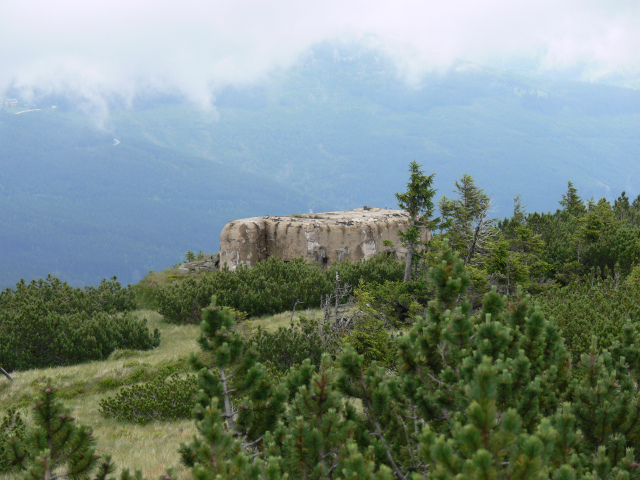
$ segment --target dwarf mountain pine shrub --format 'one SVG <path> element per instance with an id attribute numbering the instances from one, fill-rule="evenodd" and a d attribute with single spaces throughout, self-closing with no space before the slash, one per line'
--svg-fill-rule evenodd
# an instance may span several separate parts
<path id="1" fill-rule="evenodd" d="M 133 295 L 128 288 L 122 289 L 115 279 L 104 281 L 96 288 L 75 289 L 50 275 L 46 280 L 18 283 L 15 290 L 7 289 L 0 294 L 0 364 L 7 371 L 73 364 L 91 360 L 103 359 L 116 349 L 150 349 L 159 345 L 160 337 L 158 330 L 150 333 L 145 320 L 140 320 L 127 310 L 134 308 Z"/>
<path id="2" fill-rule="evenodd" d="M 325 335 L 317 321 L 307 319 L 303 317 L 300 323 L 292 323 L 287 327 L 280 327 L 274 332 L 270 332 L 261 328 L 251 338 L 258 355 L 258 361 L 264 364 L 268 364 L 281 373 L 286 373 L 291 367 L 299 365 L 308 360 L 315 365 L 319 365 L 323 352 L 336 350 L 337 342 L 331 339 L 325 342 Z M 330 336 L 330 331 L 325 333 Z"/>
<path id="3" fill-rule="evenodd" d="M 8 288 L 0 293 L 0 311 L 16 313 L 28 306 L 42 311 L 46 310 L 60 314 L 69 314 L 79 312 L 85 312 L 90 314 L 100 312 L 110 313 L 134 310 L 136 306 L 133 292 L 129 286 L 122 288 L 121 284 L 117 281 L 117 277 L 113 277 L 109 280 L 103 279 L 98 287 L 75 288 L 53 276 L 49 275 L 46 279 L 32 280 L 29 284 L 22 280 L 16 284 L 15 290 Z"/>
<path id="4" fill-rule="evenodd" d="M 16 438 L 19 441 L 23 441 L 26 433 L 26 426 L 21 413 L 14 407 L 13 407 L 6 411 L 0 423 L 0 473 L 9 471 L 13 467 L 10 455 L 9 445 L 10 439 Z"/>
<path id="5" fill-rule="evenodd" d="M 102 399 L 100 403 L 100 411 L 106 417 L 111 417 L 140 424 L 144 424 L 154 420 L 170 420 L 190 417 L 194 405 L 197 383 L 195 374 L 182 378 L 175 373 L 166 378 L 157 378 L 152 381 L 124 388 L 115 396 Z"/>
<path id="6" fill-rule="evenodd" d="M 147 350 L 157 347 L 160 342 L 160 333 L 156 330 L 152 335 L 147 326 L 145 320 L 140 320 L 131 313 L 117 314 L 109 314 L 102 312 L 91 314 L 83 312 L 62 315 L 57 313 L 25 308 L 16 314 L 0 313 L 0 363 L 7 371 L 75 364 L 92 360 L 101 360 L 107 358 L 116 348 L 125 349 Z"/>
<path id="7" fill-rule="evenodd" d="M 34 480 L 53 480 L 57 478 L 106 480 L 116 480 L 111 474 L 116 470 L 110 455 L 101 456 L 96 453 L 96 440 L 90 427 L 77 424 L 69 409 L 57 399 L 56 390 L 49 384 L 39 392 L 32 410 L 32 418 L 30 424 L 25 428 L 21 418 L 11 409 L 0 427 L 0 439 L 8 424 L 13 432 L 4 443 L 0 442 L 0 460 L 5 461 L 9 467 L 6 471 L 21 474 L 23 479 Z M 145 480 L 140 471 L 131 472 L 125 468 L 119 477 L 120 480 Z M 161 480 L 173 480 L 172 471 L 168 470 L 166 475 L 161 476 Z"/>
<path id="8" fill-rule="evenodd" d="M 572 360 L 557 326 L 520 289 L 510 302 L 495 289 L 485 295 L 481 310 L 474 316 L 465 295 L 470 280 L 461 259 L 443 244 L 439 259 L 428 275 L 436 294 L 426 307 L 424 317 L 418 317 L 407 334 L 397 339 L 397 367 L 392 371 L 375 362 L 368 362 L 348 344 L 334 362 L 326 354 L 318 367 L 307 361 L 290 369 L 277 386 L 262 374 L 253 349 L 231 330 L 231 320 L 215 309 L 205 313 L 202 342 L 215 355 L 220 374 L 197 399 L 198 433 L 191 444 L 182 448 L 183 458 L 200 479 L 228 479 L 240 473 L 248 478 L 300 478 L 319 479 L 360 478 L 375 472 L 382 478 L 415 479 L 508 478 L 531 479 L 638 479 L 640 474 L 635 452 L 640 451 L 640 386 L 640 338 L 630 326 L 607 351 L 598 349 L 596 340 L 578 363 L 581 374 L 574 377 Z M 253 392 L 239 400 L 230 384 L 243 369 Z M 284 396 L 287 408 L 276 408 L 271 399 Z M 200 378 L 208 378 L 204 368 Z"/>
<path id="9" fill-rule="evenodd" d="M 178 284 L 158 289 L 156 296 L 160 313 L 169 321 L 179 323 L 199 323 L 201 318 L 201 309 L 207 307 L 212 296 L 216 296 L 218 304 L 230 307 L 253 316 L 278 313 L 295 308 L 318 307 L 321 297 L 332 292 L 335 284 L 337 270 L 341 282 L 356 286 L 362 278 L 366 283 L 378 283 L 386 280 L 399 281 L 402 277 L 402 265 L 398 262 L 381 255 L 365 261 L 356 263 L 346 262 L 339 263 L 324 271 L 301 258 L 288 262 L 272 257 L 250 268 L 240 267 L 233 271 L 225 269 L 205 274 L 197 278 L 190 278 Z"/>
<path id="10" fill-rule="evenodd" d="M 546 315 L 552 316 L 562 332 L 568 349 L 576 361 L 582 354 L 591 352 L 592 337 L 597 335 L 599 347 L 609 349 L 614 343 L 622 338 L 628 321 L 634 330 L 640 331 L 640 286 L 630 282 L 621 282 L 614 276 L 603 279 L 593 273 L 584 281 L 575 281 L 564 287 L 553 289 L 540 298 L 542 308 Z"/>
<path id="11" fill-rule="evenodd" d="M 48 386 L 41 391 L 33 408 L 33 426 L 23 437 L 13 436 L 9 439 L 7 453 L 12 467 L 25 472 L 25 478 L 34 479 L 51 479 L 60 477 L 87 478 L 95 471 L 98 477 L 104 479 L 113 469 L 108 457 L 100 463 L 100 456 L 96 454 L 95 446 L 96 442 L 89 426 L 77 425 L 69 410 L 56 397 L 54 387 Z"/>

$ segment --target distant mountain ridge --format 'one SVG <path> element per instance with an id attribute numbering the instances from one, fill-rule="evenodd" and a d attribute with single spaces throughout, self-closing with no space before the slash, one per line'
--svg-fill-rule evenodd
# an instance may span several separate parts
<path id="1" fill-rule="evenodd" d="M 287 214 L 349 209 L 363 206 L 396 207 L 394 193 L 405 189 L 409 161 L 416 159 L 427 173 L 435 172 L 438 195 L 450 194 L 455 180 L 467 172 L 493 197 L 498 217 L 511 215 L 512 199 L 520 193 L 529 211 L 554 210 L 570 179 L 584 198 L 618 195 L 623 189 L 633 199 L 640 191 L 640 91 L 628 88 L 521 76 L 463 64 L 444 74 L 428 74 L 418 86 L 405 83 L 394 64 L 380 52 L 355 44 L 329 43 L 314 48 L 291 69 L 275 72 L 260 85 L 229 87 L 217 93 L 214 113 L 206 113 L 175 98 L 152 95 L 134 100 L 132 109 L 113 108 L 107 121 L 100 130 L 66 98 L 41 99 L 43 110 L 15 116 L 10 108 L 0 108 L 0 262 L 0 286 L 11 286 L 19 279 L 55 274 L 74 284 L 90 284 L 115 274 L 126 282 L 136 281 L 150 269 L 161 269 L 178 261 L 187 249 L 215 252 L 221 227 L 231 219 L 270 214 Z"/>
<path id="2" fill-rule="evenodd" d="M 136 282 L 150 269 L 161 269 L 178 262 L 188 249 L 216 249 L 222 225 L 233 218 L 250 216 L 253 212 L 290 214 L 293 208 L 308 203 L 308 198 L 283 185 L 227 165 L 217 165 L 206 159 L 178 154 L 172 150 L 160 148 L 146 140 L 123 137 L 119 145 L 114 145 L 113 134 L 74 124 L 75 116 L 54 111 L 35 116 L 0 114 L 0 180 L 0 222 L 3 226 L 0 242 L 0 286 L 11 286 L 21 278 L 33 278 L 52 273 L 74 284 L 95 284 L 102 278 L 117 275 L 125 282 Z"/>

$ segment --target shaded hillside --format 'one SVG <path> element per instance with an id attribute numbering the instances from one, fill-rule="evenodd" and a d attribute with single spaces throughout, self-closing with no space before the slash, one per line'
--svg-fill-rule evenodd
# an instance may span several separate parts
<path id="1" fill-rule="evenodd" d="M 18 115 L 0 114 L 0 224 L 4 225 L 0 243 L 0 286 L 9 286 L 21 278 L 32 278 L 52 273 L 74 284 L 95 284 L 104 276 L 118 275 L 125 283 L 138 280 L 150 269 L 159 269 L 179 261 L 188 248 L 215 251 L 218 247 L 220 230 L 225 223 L 235 218 L 272 213 L 289 214 L 310 204 L 310 199 L 272 181 L 230 166 L 160 148 L 147 140 L 121 137 L 117 146 L 113 135 L 77 124 L 77 118 L 54 110 Z"/>

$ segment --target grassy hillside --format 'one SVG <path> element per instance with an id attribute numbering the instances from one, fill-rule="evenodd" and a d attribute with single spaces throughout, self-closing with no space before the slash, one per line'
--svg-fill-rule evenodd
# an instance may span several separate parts
<path id="1" fill-rule="evenodd" d="M 139 317 L 147 319 L 150 328 L 159 328 L 162 340 L 159 348 L 146 352 L 117 350 L 105 361 L 88 363 L 74 366 L 32 370 L 13 373 L 14 381 L 10 382 L 4 377 L 0 378 L 0 415 L 5 408 L 19 405 L 28 415 L 33 398 L 50 377 L 59 390 L 58 395 L 71 408 L 78 421 L 92 426 L 96 437 L 98 454 L 111 454 L 119 469 L 125 466 L 134 469 L 141 469 L 147 478 L 157 478 L 167 467 L 176 466 L 176 471 L 181 477 L 186 477 L 186 469 L 179 467 L 180 458 L 177 451 L 180 443 L 189 441 L 195 432 L 194 420 L 189 419 L 166 422 L 152 422 L 145 425 L 139 425 L 103 417 L 99 411 L 99 402 L 103 398 L 115 395 L 122 386 L 143 382 L 166 371 L 190 372 L 188 361 L 191 352 L 196 352 L 199 348 L 196 341 L 199 334 L 199 326 L 187 325 L 174 325 L 164 322 L 159 314 L 151 310 L 142 310 L 135 312 Z M 291 312 L 248 322 L 243 328 L 252 329 L 260 325 L 269 330 L 274 330 L 290 322 Z"/>
<path id="2" fill-rule="evenodd" d="M 152 479 L 178 463 L 177 443 L 188 441 L 197 430 L 206 437 L 204 444 L 181 450 L 185 457 L 218 473 L 221 462 L 234 467 L 226 478 L 248 478 L 235 468 L 282 469 L 298 479 L 301 464 L 307 472 L 321 464 L 317 457 L 328 451 L 346 477 L 352 460 L 377 462 L 383 474 L 388 459 L 409 473 L 437 474 L 438 462 L 411 463 L 419 455 L 435 455 L 434 442 L 450 442 L 449 456 L 456 455 L 457 466 L 484 455 L 497 473 L 532 464 L 544 477 L 555 478 L 553 467 L 583 478 L 605 459 L 619 471 L 632 472 L 638 468 L 632 453 L 640 444 L 637 432 L 640 398 L 636 380 L 640 370 L 639 253 L 634 251 L 633 269 L 625 279 L 618 268 L 576 270 L 573 280 L 564 287 L 549 280 L 541 270 L 515 291 L 498 280 L 487 293 L 490 271 L 499 271 L 504 251 L 515 254 L 533 236 L 525 231 L 541 218 L 538 214 L 521 218 L 512 230 L 521 237 L 513 249 L 503 240 L 482 265 L 465 268 L 459 253 L 464 245 L 451 252 L 448 240 L 436 239 L 417 280 L 403 284 L 397 274 L 374 281 L 353 279 L 347 283 L 360 286 L 347 297 L 357 305 L 341 320 L 337 299 L 329 308 L 336 313 L 336 323 L 324 326 L 309 321 L 271 335 L 262 331 L 288 325 L 293 313 L 234 322 L 234 311 L 215 307 L 196 310 L 203 327 L 170 325 L 153 310 L 136 310 L 135 315 L 161 330 L 162 343 L 153 351 L 115 350 L 107 360 L 78 366 L 14 372 L 16 381 L 0 380 L 0 418 L 5 408 L 20 407 L 27 415 L 37 393 L 52 394 L 43 388 L 51 380 L 77 420 L 92 425 L 100 454 L 112 453 L 116 464 L 140 470 Z M 146 392 L 157 390 L 148 381 L 159 380 L 169 388 L 162 397 L 162 410 L 177 389 L 165 380 L 174 374 L 184 379 L 191 371 L 187 360 L 193 351 L 200 351 L 202 375 L 195 413 L 201 421 L 153 421 L 143 426 L 103 418 L 98 411 L 99 401 L 146 381 Z M 583 211 L 578 219 L 568 209 L 558 213 L 553 234 L 557 237 L 582 224 L 600 226 L 585 238 L 586 248 L 599 245 L 598 233 L 620 224 L 630 230 L 640 217 L 640 205 L 626 206 L 626 220 L 614 220 L 615 211 L 605 201 L 587 211 L 575 195 L 570 206 Z M 29 296 L 4 294 L 5 318 L 13 317 L 15 304 L 29 311 L 46 307 L 64 309 L 73 303 L 68 288 L 53 291 L 44 286 Z M 279 286 L 291 285 L 291 277 L 255 267 L 245 271 L 267 282 L 251 288 L 227 280 L 224 285 L 244 294 L 263 293 L 276 297 Z M 171 270 L 149 275 L 135 290 L 143 300 L 151 289 L 182 280 Z M 173 300 L 193 307 L 199 287 L 184 281 L 173 289 L 179 293 Z M 260 442 L 258 461 L 250 465 L 242 459 L 255 452 L 234 444 L 239 438 L 254 446 Z M 624 457 L 603 447 L 616 438 L 630 448 Z M 370 440 L 380 438 L 389 446 L 373 456 Z M 385 256 L 356 265 L 388 267 Z M 484 297 L 483 302 L 464 298 L 468 286 Z M 545 252 L 537 248 L 528 260 L 543 262 Z M 554 464 L 563 452 L 577 463 Z M 178 466 L 177 478 L 189 478 L 191 473 Z M 12 351 L 33 345 L 33 335 Z M 580 235 L 568 235 L 567 247 L 580 240 Z M 105 310 L 114 302 L 98 294 Z M 379 272 L 401 272 L 402 263 Z M 296 271 L 295 262 L 279 262 L 281 266 Z M 348 265 L 341 265 L 342 281 L 348 278 Z M 467 462 L 468 471 L 482 471 L 480 466 Z M 70 420 L 56 411 L 53 419 Z M 563 258 L 568 267 L 576 267 L 570 258 Z M 488 443 L 477 442 L 485 431 Z M 499 225 L 503 233 L 509 233 L 509 225 Z M 273 259 L 259 265 L 273 268 Z M 221 287 L 215 293 L 223 306 Z M 631 232 L 637 245 L 638 228 Z M 44 401 L 35 410 L 47 410 Z M 224 418 L 217 406 L 224 403 Z M 202 282 L 216 273 L 200 276 Z M 246 427 L 250 422 L 263 430 Z M 184 316 L 172 321 L 190 321 Z M 588 345 L 580 340 L 594 338 Z"/>

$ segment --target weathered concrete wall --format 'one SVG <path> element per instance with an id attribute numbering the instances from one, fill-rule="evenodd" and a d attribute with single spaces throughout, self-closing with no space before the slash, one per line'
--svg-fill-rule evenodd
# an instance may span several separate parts
<path id="1" fill-rule="evenodd" d="M 348 259 L 352 261 L 367 259 L 380 252 L 387 252 L 401 259 L 405 257 L 407 251 L 401 246 L 398 236 L 398 230 L 407 228 L 409 215 L 404 211 L 375 208 L 362 208 L 353 210 L 296 216 L 270 216 L 249 218 L 230 222 L 222 230 L 220 240 L 220 265 L 234 269 L 241 264 L 252 266 L 258 262 L 272 256 L 288 261 L 299 257 L 328 266 L 337 261 Z M 384 240 L 392 241 L 395 249 L 383 246 Z M 429 237 L 425 230 L 424 241 Z"/>

